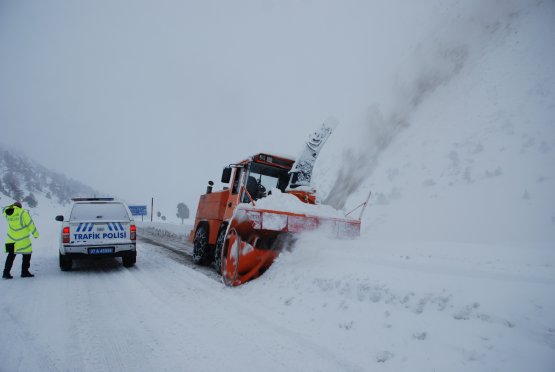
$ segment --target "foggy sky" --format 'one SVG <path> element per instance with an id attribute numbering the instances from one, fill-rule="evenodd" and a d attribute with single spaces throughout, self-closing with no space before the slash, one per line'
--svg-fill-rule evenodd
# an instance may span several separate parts
<path id="1" fill-rule="evenodd" d="M 147 204 L 153 196 L 163 214 L 175 219 L 177 202 L 185 201 L 194 215 L 199 194 L 204 192 L 208 179 L 218 181 L 224 166 L 260 151 L 297 155 L 308 134 L 331 114 L 340 121 L 338 138 L 347 139 L 362 121 L 369 106 L 388 94 L 399 66 L 407 66 L 410 53 L 433 26 L 441 21 L 451 5 L 438 0 L 421 3 L 386 1 L 132 1 L 16 1 L 0 0 L 0 141 L 18 149 L 50 168 L 134 204 Z"/>

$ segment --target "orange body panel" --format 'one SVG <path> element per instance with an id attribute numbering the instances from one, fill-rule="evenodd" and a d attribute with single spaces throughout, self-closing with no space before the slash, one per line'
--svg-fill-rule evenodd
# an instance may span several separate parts
<path id="1" fill-rule="evenodd" d="M 230 192 L 229 190 L 223 190 L 221 191 L 215 192 L 208 194 L 201 195 L 198 206 L 196 219 L 200 219 L 208 220 L 213 219 L 222 219 L 223 217 Z"/>
<path id="2" fill-rule="evenodd" d="M 200 195 L 194 227 L 189 236 L 189 241 L 192 242 L 194 238 L 195 231 L 200 222 L 206 221 L 209 226 L 209 244 L 215 244 L 217 237 L 219 226 L 224 218 L 224 216 L 230 194 L 230 190 L 224 190 L 215 192 L 208 194 Z"/>

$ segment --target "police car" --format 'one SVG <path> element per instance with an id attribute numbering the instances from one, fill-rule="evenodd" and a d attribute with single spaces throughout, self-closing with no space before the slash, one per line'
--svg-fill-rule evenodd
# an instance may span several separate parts
<path id="1" fill-rule="evenodd" d="M 67 216 L 60 215 L 56 216 L 56 221 L 62 222 L 59 250 L 59 263 L 62 271 L 71 270 L 73 259 L 101 257 L 121 257 L 123 265 L 128 268 L 136 263 L 136 227 L 131 213 L 126 204 L 120 201 L 116 201 L 112 198 L 74 198 Z"/>

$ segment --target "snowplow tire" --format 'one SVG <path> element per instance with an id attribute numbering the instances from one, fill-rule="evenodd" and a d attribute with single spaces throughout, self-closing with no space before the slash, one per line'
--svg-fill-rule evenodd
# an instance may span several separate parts
<path id="1" fill-rule="evenodd" d="M 122 263 L 124 267 L 133 267 L 136 262 L 136 252 L 135 252 L 132 254 L 126 255 L 122 257 Z"/>
<path id="2" fill-rule="evenodd" d="M 194 241 L 193 252 L 192 258 L 194 263 L 198 265 L 209 265 L 213 258 L 213 252 L 211 252 L 211 248 L 208 242 L 208 228 L 204 225 L 200 225 L 197 229 L 195 233 Z"/>
<path id="3" fill-rule="evenodd" d="M 220 228 L 217 239 L 214 252 L 214 257 L 213 266 L 216 272 L 221 275 L 222 273 L 222 255 L 223 247 L 225 242 L 227 229 L 227 225 L 223 224 Z"/>
<path id="4" fill-rule="evenodd" d="M 72 268 L 72 259 L 68 257 L 66 257 L 60 253 L 59 254 L 59 265 L 61 270 L 64 271 L 70 271 Z"/>

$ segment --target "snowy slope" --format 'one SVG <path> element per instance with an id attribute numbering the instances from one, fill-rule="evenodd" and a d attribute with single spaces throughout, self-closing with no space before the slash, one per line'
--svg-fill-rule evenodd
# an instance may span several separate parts
<path id="1" fill-rule="evenodd" d="M 410 238 L 523 244 L 555 242 L 555 111 L 555 69 L 555 50 L 551 43 L 555 36 L 552 23 L 555 13 L 537 11 L 518 20 L 511 35 L 470 66 L 468 72 L 442 89 L 433 102 L 422 106 L 413 123 L 383 155 L 387 160 L 382 162 L 371 177 L 369 188 L 377 191 L 374 200 L 375 207 L 369 223 L 372 235 L 389 236 L 396 231 L 402 231 Z"/>
<path id="2" fill-rule="evenodd" d="M 364 169 L 366 180 L 350 198 L 348 205 L 355 205 L 365 198 L 369 190 L 373 191 L 372 206 L 366 215 L 366 232 L 375 237 L 389 238 L 401 234 L 406 239 L 445 240 L 500 243 L 553 243 L 555 239 L 555 160 L 555 68 L 554 28 L 555 10 L 552 3 L 525 4 L 519 12 L 498 20 L 497 31 L 488 37 L 485 44 L 470 39 L 463 40 L 468 48 L 468 55 L 464 67 L 448 81 L 436 87 L 407 118 L 408 123 L 392 135 L 393 141 L 375 156 L 371 156 L 375 139 L 388 130 L 387 121 L 380 126 L 371 114 L 364 126 L 355 133 L 370 155 L 365 160 L 374 164 L 373 169 L 361 164 L 355 167 Z M 336 154 L 353 150 L 344 145 L 344 137 L 331 138 L 327 149 L 323 152 L 317 175 L 320 188 L 324 193 L 328 192 L 338 168 L 348 166 L 347 162 L 336 162 Z M 345 122 L 345 129 L 353 129 Z"/>

